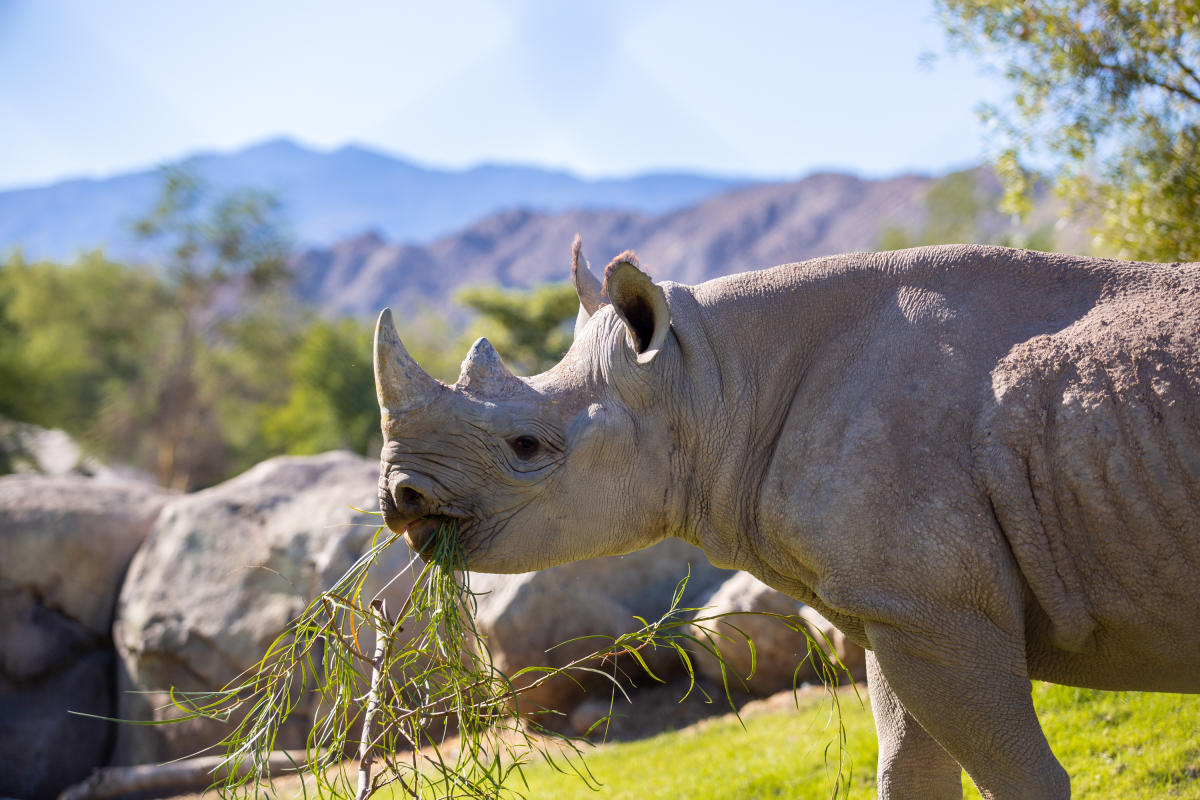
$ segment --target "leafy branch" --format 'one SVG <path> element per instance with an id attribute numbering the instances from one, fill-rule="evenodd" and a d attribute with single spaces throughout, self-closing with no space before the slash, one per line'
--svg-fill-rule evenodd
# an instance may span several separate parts
<path id="1" fill-rule="evenodd" d="M 637 618 L 641 629 L 616 636 L 595 636 L 597 649 L 560 667 L 527 667 L 507 676 L 495 667 L 487 641 L 473 626 L 477 602 L 453 524 L 446 522 L 423 554 L 425 563 L 400 611 L 392 618 L 382 600 L 362 593 L 367 573 L 381 551 L 400 538 L 380 528 L 373 545 L 330 590 L 323 592 L 268 649 L 262 660 L 218 693 L 171 695 L 186 717 L 205 716 L 234 724 L 224 741 L 222 797 L 251 797 L 272 780 L 270 757 L 281 727 L 311 693 L 319 700 L 299 770 L 310 775 L 320 796 L 364 800 L 392 784 L 410 798 L 506 798 L 522 796 L 511 778 L 535 757 L 598 788 L 582 757 L 587 735 L 608 725 L 618 693 L 628 699 L 635 680 L 630 668 L 660 683 L 646 656 L 662 647 L 678 656 L 690 679 L 684 698 L 696 690 L 713 700 L 697 681 L 692 661 L 695 652 L 707 652 L 720 662 L 723 688 L 732 709 L 731 692 L 739 679 L 753 677 L 754 647 L 748 636 L 726 622 L 750 646 L 752 675 L 738 676 L 728 669 L 720 649 L 732 636 L 714 627 L 715 621 L 750 612 L 715 614 L 680 606 L 687 578 L 679 582 L 668 610 L 658 619 Z M 555 678 L 578 679 L 584 675 L 601 675 L 613 686 L 609 712 L 582 736 L 565 735 L 544 724 L 560 713 L 527 700 L 527 693 Z M 808 640 L 807 656 L 828 687 L 836 687 L 847 673 L 829 641 L 817 642 L 798 617 L 769 614 Z M 829 690 L 833 700 L 830 721 L 837 724 L 835 796 L 845 794 L 846 740 L 836 691 Z M 353 753 L 359 757 L 353 781 L 344 760 Z"/>

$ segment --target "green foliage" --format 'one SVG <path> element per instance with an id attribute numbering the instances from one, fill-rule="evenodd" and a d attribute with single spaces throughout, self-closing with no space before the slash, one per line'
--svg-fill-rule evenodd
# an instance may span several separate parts
<path id="1" fill-rule="evenodd" d="M 161 484 L 183 489 L 221 479 L 231 459 L 228 437 L 213 437 L 228 413 L 228 372 L 219 367 L 228 362 L 229 320 L 287 279 L 287 246 L 277 215 L 277 203 L 267 194 L 245 190 L 212 201 L 191 173 L 175 168 L 167 168 L 160 197 L 149 215 L 135 223 L 135 231 L 146 241 L 158 245 L 161 272 L 168 289 L 177 324 L 163 338 L 156 372 L 155 409 L 148 426 L 154 449 L 153 472 Z"/>
<path id="2" fill-rule="evenodd" d="M 273 451 L 297 454 L 308 454 L 342 448 L 361 453 L 368 453 L 368 446 L 378 435 L 379 411 L 374 392 L 372 364 L 372 331 L 365 325 L 355 320 L 344 318 L 336 321 L 317 319 L 300 335 L 288 357 L 288 376 L 291 386 L 284 404 L 268 411 L 263 422 L 263 433 L 268 447 Z"/>
<path id="3" fill-rule="evenodd" d="M 189 266 L 170 274 L 117 263 L 93 252 L 71 264 L 27 263 L 17 253 L 0 266 L 0 417 L 66 430 L 92 452 L 155 474 L 165 484 L 196 487 L 219 481 L 273 455 L 314 453 L 341 447 L 368 455 L 378 446 L 379 424 L 371 362 L 372 326 L 366 321 L 317 317 L 282 292 L 260 292 L 231 303 L 221 295 L 232 286 Z M 543 365 L 569 341 L 548 299 L 563 291 L 542 289 L 531 294 L 536 319 L 529 326 L 518 316 L 500 316 L 508 327 L 493 320 L 486 330 L 519 355 L 516 366 Z M 453 381 L 466 345 L 442 316 L 427 314 L 402 322 L 405 341 L 411 353 L 436 377 Z M 501 293 L 515 314 L 522 306 L 522 292 Z M 207 285 L 205 303 L 197 301 L 200 284 Z M 476 297 L 492 297 L 491 290 L 475 290 Z M 226 266 L 213 269 L 230 275 Z"/>
<path id="4" fill-rule="evenodd" d="M 458 293 L 456 300 L 481 316 L 470 330 L 484 332 L 512 370 L 520 374 L 534 374 L 545 370 L 557 362 L 571 345 L 572 325 L 580 304 L 574 289 L 568 284 L 551 284 L 524 291 L 485 287 L 468 288 Z"/>
<path id="5" fill-rule="evenodd" d="M 275 202 L 265 194 L 247 191 L 212 199 L 188 172 L 168 168 L 156 206 L 134 227 L 159 258 L 153 266 L 137 267 L 111 261 L 98 252 L 82 256 L 72 264 L 28 263 L 17 252 L 0 265 L 0 418 L 63 429 L 103 459 L 125 462 L 176 488 L 197 488 L 222 480 L 272 455 L 313 453 L 341 447 L 367 454 L 377 447 L 379 424 L 371 362 L 372 327 L 366 321 L 318 317 L 295 301 L 288 286 L 287 245 Z M 465 303 L 481 315 L 474 332 L 489 334 L 518 371 L 537 371 L 553 363 L 567 348 L 577 300 L 569 286 L 551 286 L 525 292 L 478 288 L 463 292 Z M 454 334 L 444 315 L 425 313 L 400 320 L 408 350 L 433 376 L 452 382 L 470 341 Z"/>
<path id="6" fill-rule="evenodd" d="M 181 167 L 168 167 L 163 170 L 163 185 L 158 199 L 148 215 L 134 223 L 134 231 L 142 239 L 156 244 L 167 276 L 181 291 L 185 303 L 192 303 L 198 308 L 207 307 L 216 291 L 232 282 L 238 282 L 242 288 L 257 289 L 271 288 L 287 277 L 288 239 L 283 235 L 278 202 L 272 195 L 256 190 L 241 190 L 212 200 L 196 176 Z"/>
<path id="7" fill-rule="evenodd" d="M 192 485 L 207 485 L 273 455 L 346 447 L 365 454 L 379 427 L 370 362 L 370 328 L 354 320 L 313 319 L 284 297 L 266 297 L 238 316 L 221 316 L 208 321 L 204 333 L 185 345 L 178 334 L 185 327 L 176 285 L 150 270 L 115 263 L 94 252 L 69 265 L 47 263 L 29 264 L 16 255 L 0 267 L 0 417 L 66 430 L 91 451 L 154 473 L 166 434 L 186 452 L 175 463 L 188 470 Z M 173 416 L 172 392 L 186 393 L 187 417 Z M 189 372 L 180 373 L 181 349 L 189 347 Z"/>
<path id="8" fill-rule="evenodd" d="M 974 173 L 969 171 L 961 171 L 948 175 L 934 183 L 928 190 L 925 200 L 928 216 L 924 233 L 925 238 L 941 242 L 971 242 L 976 234 L 978 219 L 984 208 Z"/>
<path id="9" fill-rule="evenodd" d="M 997 168 L 1006 184 L 1006 208 L 1017 212 L 1029 210 L 1031 181 L 1026 165 L 1040 161 L 1052 164 L 1061 191 L 1079 209 L 1099 215 L 1098 246 L 1122 257 L 1157 260 L 1200 259 L 1200 160 L 1200 4 L 1192 0 L 1049 0 L 1037 3 L 1015 3 L 1010 0 L 937 0 L 951 40 L 1000 66 L 1013 87 L 1010 109 L 985 108 L 984 115 L 996 125 L 1002 142 Z"/>
<path id="10" fill-rule="evenodd" d="M 172 324 L 165 287 L 152 273 L 108 261 L 100 253 L 91 253 L 66 266 L 48 263 L 28 264 L 17 254 L 0 267 L 0 416 L 65 429 L 80 437 L 86 445 L 126 457 L 136 457 L 136 445 L 128 440 L 124 419 L 131 413 L 151 414 L 145 393 L 147 365 L 153 364 L 157 347 Z"/>

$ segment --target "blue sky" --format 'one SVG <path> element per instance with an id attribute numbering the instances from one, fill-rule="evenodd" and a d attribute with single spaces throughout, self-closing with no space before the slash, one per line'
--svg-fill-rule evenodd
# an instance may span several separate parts
<path id="1" fill-rule="evenodd" d="M 687 1 L 449 0 L 441 2 L 214 0 L 194 3 L 114 0 L 0 0 L 0 188 L 39 184 L 71 176 L 100 176 L 166 162 L 198 150 L 230 150 L 282 134 L 323 150 L 354 142 L 438 166 L 461 167 L 485 161 L 536 163 L 596 176 L 666 168 L 792 178 L 824 167 L 876 176 L 911 170 L 934 172 L 981 161 L 986 133 L 974 112 L 980 101 L 1002 99 L 1004 86 L 965 56 L 952 56 L 928 0 L 844 2 Z"/>

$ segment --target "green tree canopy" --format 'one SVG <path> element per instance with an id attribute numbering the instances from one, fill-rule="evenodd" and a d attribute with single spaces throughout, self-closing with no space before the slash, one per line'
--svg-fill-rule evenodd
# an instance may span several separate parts
<path id="1" fill-rule="evenodd" d="M 191 489 L 215 483 L 272 455 L 313 453 L 340 447 L 367 454 L 378 446 L 379 424 L 371 362 L 372 325 L 359 319 L 324 317 L 298 303 L 286 282 L 286 251 L 270 198 L 251 192 L 210 200 L 186 174 L 168 170 L 157 206 L 137 227 L 161 256 L 154 268 L 112 262 L 99 252 L 82 256 L 72 264 L 28 263 L 16 253 L 0 264 L 0 417 L 67 430 L 94 454 L 151 472 L 162 484 Z M 555 362 L 567 348 L 578 300 L 566 285 L 522 291 L 476 288 L 463 292 L 465 304 L 479 315 L 471 332 L 458 336 L 444 315 L 414 314 L 399 321 L 409 351 L 435 377 L 452 381 L 471 338 L 480 333 L 489 334 L 517 371 L 537 371 Z"/>
<path id="2" fill-rule="evenodd" d="M 1052 164 L 1059 188 L 1077 209 L 1090 211 L 1099 219 L 1097 242 L 1102 249 L 1123 257 L 1170 261 L 1179 259 L 1200 260 L 1200 4 L 1194 0 L 1040 0 L 1034 4 L 1003 0 L 937 0 L 952 41 L 1001 66 L 1014 89 L 1010 110 L 984 109 L 999 128 L 1004 145 L 996 164 L 1006 183 L 1008 209 L 1027 210 L 1031 179 L 1026 167 L 1038 163 Z"/>
<path id="3" fill-rule="evenodd" d="M 919 231 L 912 231 L 896 226 L 888 226 L 881 231 L 877 247 L 881 250 L 893 250 L 916 246 L 953 243 L 986 243 L 1040 250 L 1052 250 L 1055 244 L 1051 226 L 1016 225 L 1000 214 L 995 191 L 987 192 L 980 184 L 978 170 L 964 170 L 947 174 L 930 185 L 924 199 L 926 214 L 925 222 Z"/>
<path id="4" fill-rule="evenodd" d="M 266 414 L 263 424 L 267 445 L 275 452 L 302 454 L 342 448 L 365 454 L 371 442 L 379 437 L 379 410 L 375 396 L 372 360 L 372 331 L 367 326 L 352 319 L 336 320 L 317 319 L 301 334 L 288 359 L 288 375 L 291 385 L 286 401 Z"/>
<path id="5" fill-rule="evenodd" d="M 153 273 L 110 261 L 98 252 L 81 256 L 74 264 L 28 263 L 17 254 L 0 267 L 0 416 L 50 427 L 61 427 L 82 438 L 85 444 L 133 461 L 137 447 L 122 419 L 151 413 L 151 402 L 144 383 L 146 365 L 154 362 L 155 350 L 172 325 L 167 308 L 168 292 Z"/>
<path id="6" fill-rule="evenodd" d="M 247 466 L 244 456 L 263 455 L 261 435 L 244 429 L 256 406 L 286 398 L 288 343 L 297 337 L 304 320 L 272 311 L 270 324 L 261 324 L 252 341 L 246 334 L 252 320 L 263 315 L 255 309 L 286 278 L 286 245 L 272 200 L 256 192 L 243 192 L 213 199 L 185 172 L 165 170 L 162 194 L 152 212 L 135 226 L 158 256 L 157 263 L 140 268 L 114 262 L 97 253 L 84 255 L 71 264 L 27 263 L 17 253 L 0 266 L 0 416 L 66 430 L 92 451 L 152 472 L 161 483 L 185 489 L 225 478 L 232 464 Z"/>

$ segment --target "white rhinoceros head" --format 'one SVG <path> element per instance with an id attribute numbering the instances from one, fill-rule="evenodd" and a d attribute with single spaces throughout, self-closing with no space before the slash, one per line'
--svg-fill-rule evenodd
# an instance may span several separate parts
<path id="1" fill-rule="evenodd" d="M 381 457 L 380 504 L 386 524 L 419 552 L 444 517 L 455 517 L 471 570 L 515 573 L 594 556 L 627 552 L 647 546 L 674 530 L 672 475 L 678 468 L 665 386 L 678 358 L 670 333 L 670 318 L 665 294 L 639 268 L 631 252 L 621 255 L 606 268 L 604 287 L 589 273 L 576 245 L 573 279 L 582 301 L 576 340 L 561 362 L 546 372 L 526 379 L 513 375 L 486 339 L 479 339 L 469 351 L 456 384 L 445 385 L 426 374 L 406 352 L 387 309 L 381 314 L 375 336 L 375 372 L 384 441 Z"/>

